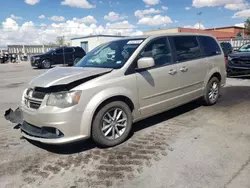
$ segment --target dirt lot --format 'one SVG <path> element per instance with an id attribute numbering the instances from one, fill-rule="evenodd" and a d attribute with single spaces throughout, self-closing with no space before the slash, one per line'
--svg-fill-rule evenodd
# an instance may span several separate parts
<path id="1" fill-rule="evenodd" d="M 216 188 L 250 188 L 250 79 L 228 79 L 227 86 L 223 90 L 218 104 L 212 107 L 200 106 L 198 102 L 193 102 L 178 108 L 137 123 L 133 127 L 133 133 L 128 141 L 121 145 L 114 148 L 104 149 L 97 148 L 91 140 L 63 147 L 49 146 L 28 141 L 20 137 L 20 132 L 12 128 L 14 127 L 3 118 L 5 109 L 18 107 L 22 92 L 32 78 L 45 71 L 32 69 L 28 63 L 0 65 L 0 115 L 0 169 L 0 188 L 25 187 L 63 187 L 67 188 L 84 187 L 109 187 L 150 188 L 154 187 L 179 188 L 203 188 L 207 187 Z"/>

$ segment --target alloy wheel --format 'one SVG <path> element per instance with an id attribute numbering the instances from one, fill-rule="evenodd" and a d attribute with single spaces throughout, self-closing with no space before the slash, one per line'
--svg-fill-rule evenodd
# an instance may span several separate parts
<path id="1" fill-rule="evenodd" d="M 50 68 L 51 65 L 49 60 L 44 60 L 43 63 L 43 67 L 47 69 Z"/>
<path id="2" fill-rule="evenodd" d="M 122 109 L 118 108 L 114 108 L 109 110 L 104 114 L 101 124 L 102 122 L 101 130 L 104 137 L 110 140 L 113 140 L 118 138 L 123 135 L 127 127 L 127 124 L 128 118 L 126 114 Z"/>
<path id="3" fill-rule="evenodd" d="M 217 82 L 213 82 L 211 85 L 211 87 L 210 87 L 208 95 L 209 99 L 211 102 L 215 102 L 217 100 L 219 92 L 219 87 Z"/>

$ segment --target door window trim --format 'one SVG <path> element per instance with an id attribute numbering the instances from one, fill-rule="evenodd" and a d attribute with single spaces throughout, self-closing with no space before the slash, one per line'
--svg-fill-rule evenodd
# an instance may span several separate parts
<path id="1" fill-rule="evenodd" d="M 143 51 L 150 43 L 155 41 L 156 40 L 161 39 L 161 38 L 165 40 L 165 45 L 168 45 L 171 55 L 171 62 L 170 64 L 156 65 L 153 67 L 147 68 L 140 71 L 144 71 L 145 71 L 158 68 L 166 66 L 168 66 L 176 64 L 174 61 L 173 51 L 172 47 L 170 43 L 169 36 L 161 36 L 154 38 L 147 43 L 138 54 L 134 61 L 132 62 L 125 72 L 125 75 L 128 75 L 133 74 L 137 72 L 141 72 L 139 71 L 136 71 L 136 66 L 138 59 L 139 61 L 139 56 Z"/>
<path id="2" fill-rule="evenodd" d="M 184 63 L 185 62 L 197 60 L 202 59 L 204 58 L 203 53 L 203 51 L 200 43 L 198 39 L 198 36 L 194 35 L 179 35 L 175 36 L 169 36 L 169 40 L 172 47 L 171 46 L 173 53 L 172 51 L 173 55 L 172 54 L 173 58 L 174 64 Z M 201 56 L 193 59 L 191 59 L 179 61 L 178 60 L 176 49 L 176 47 L 173 40 L 174 37 L 183 37 L 181 36 L 190 37 L 195 37 L 199 47 L 201 54 Z"/>
<path id="3" fill-rule="evenodd" d="M 222 55 L 223 50 L 219 43 L 212 37 L 208 36 L 204 36 L 200 35 L 198 36 L 198 40 L 202 50 L 202 54 L 203 58 L 212 57 L 220 55 Z M 220 54 L 216 54 L 208 56 L 205 55 L 204 46 L 203 46 L 201 41 L 201 37 L 208 37 L 214 40 L 217 44 L 221 52 Z"/>

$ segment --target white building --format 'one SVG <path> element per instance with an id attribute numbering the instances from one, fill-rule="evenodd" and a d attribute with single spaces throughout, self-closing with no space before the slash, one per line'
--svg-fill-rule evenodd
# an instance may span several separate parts
<path id="1" fill-rule="evenodd" d="M 121 38 L 124 38 L 124 36 L 112 35 L 93 35 L 89 36 L 80 37 L 72 38 L 71 41 L 71 45 L 74 46 L 78 46 L 82 47 L 85 51 L 86 53 L 93 49 L 99 45 L 104 43 L 107 42 Z"/>

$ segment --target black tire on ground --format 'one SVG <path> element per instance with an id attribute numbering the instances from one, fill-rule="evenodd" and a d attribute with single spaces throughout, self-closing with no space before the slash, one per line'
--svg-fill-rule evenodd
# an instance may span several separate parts
<path id="1" fill-rule="evenodd" d="M 76 58 L 74 61 L 73 65 L 75 65 L 82 59 L 80 58 Z"/>
<path id="2" fill-rule="evenodd" d="M 131 130 L 132 126 L 132 114 L 130 109 L 127 104 L 121 101 L 115 101 L 104 105 L 101 108 L 96 114 L 94 117 L 92 125 L 92 138 L 96 144 L 97 144 L 102 147 L 111 147 L 119 144 L 123 142 L 128 136 Z M 106 138 L 102 132 L 102 120 L 105 114 L 109 111 L 116 108 L 117 108 L 121 109 L 124 112 L 127 117 L 127 124 L 125 130 L 121 136 L 115 139 L 109 140 L 111 139 Z"/>
<path id="3" fill-rule="evenodd" d="M 216 104 L 220 95 L 220 91 L 221 87 L 219 79 L 216 77 L 212 77 L 207 84 L 207 86 L 206 86 L 204 95 L 203 99 L 204 105 L 209 106 Z M 217 89 L 217 93 L 216 97 L 212 98 L 208 96 L 212 93 L 210 92 L 214 93 L 212 92 L 215 90 L 211 91 L 213 87 L 214 83 L 215 84 L 219 87 Z"/>
<path id="4" fill-rule="evenodd" d="M 50 60 L 46 59 L 42 61 L 42 67 L 43 69 L 47 69 L 51 68 L 51 64 Z"/>

